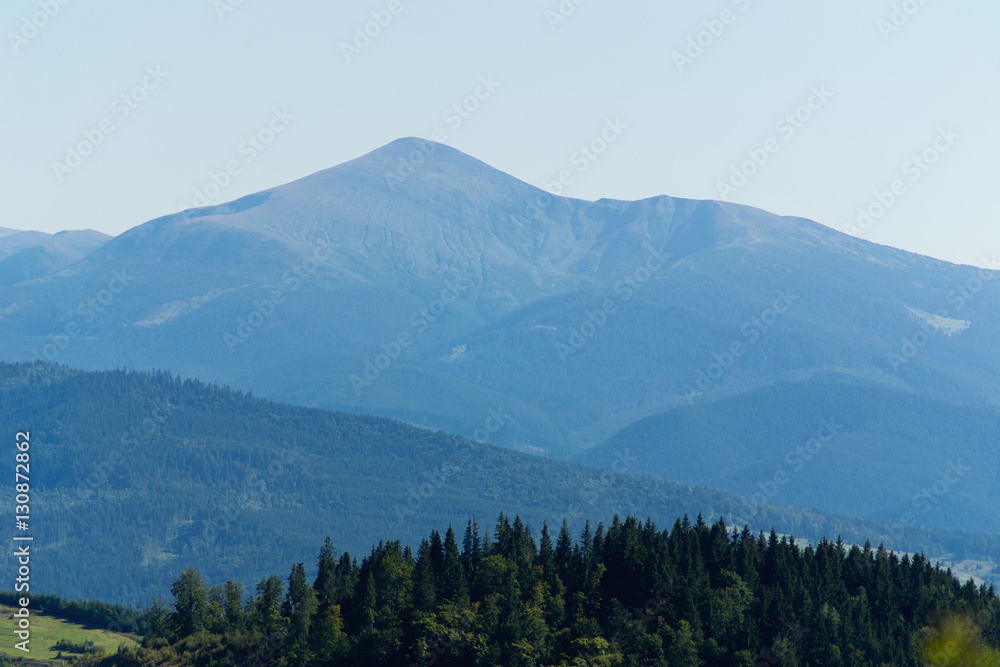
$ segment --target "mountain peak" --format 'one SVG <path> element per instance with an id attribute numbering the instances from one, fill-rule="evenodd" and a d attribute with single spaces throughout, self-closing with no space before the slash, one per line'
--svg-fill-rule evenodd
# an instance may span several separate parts
<path id="1" fill-rule="evenodd" d="M 635 265 L 635 248 L 669 248 L 676 259 L 713 248 L 764 242 L 792 247 L 805 243 L 827 245 L 839 234 L 815 224 L 801 230 L 801 223 L 737 205 L 660 196 L 634 202 L 605 199 L 593 202 L 552 195 L 443 143 L 404 136 L 345 163 L 234 201 L 154 221 L 122 236 L 121 243 L 142 241 L 140 250 L 159 258 L 180 234 L 198 236 L 197 246 L 213 245 L 224 235 L 248 231 L 256 240 L 243 239 L 239 244 L 274 243 L 295 253 L 307 252 L 310 239 L 323 238 L 333 244 L 337 258 L 328 267 L 354 279 L 373 274 L 409 276 L 474 275 L 478 286 L 503 276 L 503 281 L 523 292 L 508 299 L 512 306 L 573 286 L 617 279 Z M 149 236 L 162 226 L 159 242 Z"/>
<path id="2" fill-rule="evenodd" d="M 448 190 L 460 190 L 467 194 L 471 191 L 493 191 L 502 184 L 504 192 L 493 192 L 494 195 L 506 194 L 510 187 L 530 189 L 535 192 L 535 188 L 495 168 L 484 162 L 448 145 L 414 137 L 404 137 L 391 142 L 355 159 L 319 173 L 342 178 L 349 174 L 380 179 L 388 195 L 399 193 L 416 193 L 429 187 Z"/>
<path id="3" fill-rule="evenodd" d="M 419 167 L 429 160 L 434 166 L 439 166 L 443 163 L 461 163 L 465 165 L 473 163 L 496 172 L 497 170 L 485 163 L 461 151 L 446 144 L 416 137 L 404 137 L 392 141 L 356 159 L 359 160 L 373 159 L 405 160 L 414 167 Z"/>

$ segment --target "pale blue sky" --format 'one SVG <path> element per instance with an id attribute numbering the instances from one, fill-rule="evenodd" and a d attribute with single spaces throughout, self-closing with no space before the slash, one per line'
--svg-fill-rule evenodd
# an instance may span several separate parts
<path id="1" fill-rule="evenodd" d="M 808 218 L 871 240 L 954 261 L 975 264 L 1000 251 L 1000 217 L 994 204 L 1000 143 L 1000 3 L 983 0 L 850 0 L 822 3 L 782 0 L 727 0 L 668 2 L 586 0 L 553 29 L 545 12 L 558 11 L 559 1 L 487 3 L 467 0 L 338 2 L 246 0 L 220 18 L 218 8 L 228 0 L 101 1 L 5 0 L 0 8 L 0 98 L 0 198 L 0 227 L 45 230 L 92 228 L 113 234 L 191 204 L 215 172 L 234 159 L 241 172 L 209 199 L 214 204 L 283 183 L 354 158 L 403 135 L 430 138 L 437 127 L 447 132 L 445 142 L 539 187 L 568 169 L 574 178 L 564 193 L 573 197 L 635 199 L 657 195 L 721 199 L 719 186 L 752 149 L 778 148 L 729 200 Z M 71 172 L 56 175 L 53 163 L 66 161 L 66 148 L 103 123 L 115 129 Z M 366 48 L 347 62 L 341 47 L 379 11 L 399 11 Z M 615 117 L 628 126 L 593 163 L 573 154 Z M 863 230 L 857 227 L 857 207 L 868 206 L 898 178 L 904 189 L 886 213 Z M 704 33 L 704 52 L 680 72 L 674 56 L 720 15 L 730 22 L 717 37 Z M 776 123 L 808 100 L 813 87 L 833 92 L 794 133 Z M 501 85 L 466 119 L 444 114 L 490 77 Z M 275 107 L 295 116 L 262 152 L 241 143 L 271 123 Z M 959 136 L 937 144 L 949 150 L 925 171 L 906 162 L 933 145 L 941 129 Z M 46 3 L 59 10 L 31 39 L 11 41 Z M 886 39 L 879 26 L 902 3 L 918 10 Z M 148 85 L 132 109 L 115 99 L 144 82 Z M 159 84 L 145 72 L 158 67 L 166 76 Z"/>

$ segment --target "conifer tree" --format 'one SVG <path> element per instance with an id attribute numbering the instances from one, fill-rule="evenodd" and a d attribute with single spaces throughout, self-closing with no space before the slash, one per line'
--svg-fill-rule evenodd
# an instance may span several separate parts
<path id="1" fill-rule="evenodd" d="M 280 635 L 282 614 L 281 614 L 283 587 L 282 579 L 274 574 L 259 583 L 256 589 L 256 597 L 254 603 L 254 627 L 266 637 L 276 638 Z"/>
<path id="2" fill-rule="evenodd" d="M 231 581 L 227 581 L 223 588 L 223 611 L 227 629 L 232 632 L 241 631 L 245 625 L 245 614 L 243 604 L 245 593 L 245 588 L 239 582 Z"/>
<path id="3" fill-rule="evenodd" d="M 208 607 L 207 592 L 203 576 L 196 569 L 190 568 L 183 571 L 171 586 L 171 592 L 174 597 L 174 612 L 171 617 L 171 625 L 175 636 L 179 638 L 187 637 L 204 629 Z"/>
<path id="4" fill-rule="evenodd" d="M 469 591 L 461 556 L 459 552 L 455 531 L 449 526 L 445 536 L 444 547 L 444 557 L 443 572 L 439 586 L 441 598 L 454 602 L 467 602 Z"/>
<path id="5" fill-rule="evenodd" d="M 309 661 L 309 641 L 310 625 L 318 605 L 315 590 L 307 581 L 303 562 L 293 567 L 289 577 L 288 589 L 282 611 L 288 625 L 285 653 L 286 663 L 298 667 L 304 667 Z"/>

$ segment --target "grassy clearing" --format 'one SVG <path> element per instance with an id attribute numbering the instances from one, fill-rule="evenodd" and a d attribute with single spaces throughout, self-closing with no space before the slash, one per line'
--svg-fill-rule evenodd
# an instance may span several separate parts
<path id="1" fill-rule="evenodd" d="M 30 654 L 19 650 L 13 647 L 20 640 L 15 633 L 17 626 L 17 620 L 10 617 L 16 609 L 0 604 L 0 657 L 23 658 L 58 664 L 57 657 L 61 651 L 55 646 L 60 643 L 76 645 L 85 645 L 90 641 L 97 648 L 113 654 L 121 643 L 135 647 L 137 638 L 96 628 L 88 628 L 84 626 L 47 615 L 32 612 L 31 619 Z M 63 649 L 61 654 L 65 660 L 79 654 Z"/>

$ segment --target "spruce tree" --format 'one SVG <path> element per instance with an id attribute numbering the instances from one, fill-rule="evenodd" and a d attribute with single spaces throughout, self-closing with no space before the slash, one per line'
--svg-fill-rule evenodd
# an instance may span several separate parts
<path id="1" fill-rule="evenodd" d="M 174 636 L 178 638 L 187 637 L 204 629 L 208 607 L 207 592 L 203 576 L 196 569 L 190 568 L 183 571 L 171 586 L 171 592 L 174 597 L 174 612 L 171 617 L 171 624 Z"/>

